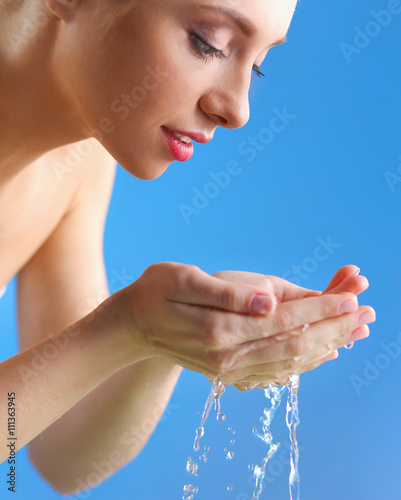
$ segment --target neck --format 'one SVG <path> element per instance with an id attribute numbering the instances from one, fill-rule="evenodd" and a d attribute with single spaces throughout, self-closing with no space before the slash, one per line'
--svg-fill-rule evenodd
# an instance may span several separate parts
<path id="1" fill-rule="evenodd" d="M 6 1 L 0 4 L 0 80 L 0 181 L 15 176 L 30 163 L 51 149 L 86 138 L 82 131 L 85 127 L 67 96 L 63 95 L 54 70 L 54 52 L 58 29 L 57 21 L 45 8 L 42 2 L 26 0 L 19 9 L 14 8 L 12 2 Z"/>

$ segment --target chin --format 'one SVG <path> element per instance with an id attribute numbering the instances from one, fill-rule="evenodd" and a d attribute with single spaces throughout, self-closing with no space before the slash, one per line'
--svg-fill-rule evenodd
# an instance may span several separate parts
<path id="1" fill-rule="evenodd" d="M 133 176 L 141 180 L 154 180 L 160 177 L 167 169 L 172 162 L 165 158 L 158 158 L 146 151 L 139 153 L 138 150 L 133 148 L 133 145 L 115 144 L 103 142 L 104 147 L 121 167 Z"/>
<path id="2" fill-rule="evenodd" d="M 126 159 L 119 161 L 117 157 L 116 160 L 119 164 L 125 170 L 130 174 L 136 178 L 141 180 L 148 181 L 154 180 L 160 177 L 167 169 L 169 165 L 167 162 L 163 163 L 155 161 L 147 163 L 143 162 L 139 165 L 135 162 Z"/>

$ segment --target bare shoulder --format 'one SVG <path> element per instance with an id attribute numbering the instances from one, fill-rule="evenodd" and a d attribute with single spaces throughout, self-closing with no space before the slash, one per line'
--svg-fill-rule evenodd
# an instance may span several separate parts
<path id="1" fill-rule="evenodd" d="M 52 262 L 57 263 L 61 260 L 62 249 L 70 248 L 73 240 L 77 258 L 81 258 L 84 252 L 101 254 L 101 241 L 113 187 L 116 168 L 116 162 L 96 140 L 86 140 L 51 150 L 33 163 L 29 165 L 9 189 L 0 193 L 0 236 L 4 236 L 0 242 L 0 288 L 24 268 L 40 268 L 43 276 Z M 67 260 L 72 258 L 70 250 Z M 38 262 L 45 262 L 41 268 Z"/>

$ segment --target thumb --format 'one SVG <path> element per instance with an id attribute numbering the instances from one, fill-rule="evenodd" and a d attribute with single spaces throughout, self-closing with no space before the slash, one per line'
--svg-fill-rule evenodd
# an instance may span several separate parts
<path id="1" fill-rule="evenodd" d="M 180 293 L 171 298 L 189 304 L 207 306 L 225 310 L 232 312 L 247 314 L 251 313 L 256 314 L 265 315 L 274 311 L 277 303 L 274 293 L 265 286 L 250 285 L 246 283 L 235 281 L 231 281 L 210 275 L 197 268 L 196 272 L 191 273 L 190 283 L 185 288 L 185 294 Z"/>

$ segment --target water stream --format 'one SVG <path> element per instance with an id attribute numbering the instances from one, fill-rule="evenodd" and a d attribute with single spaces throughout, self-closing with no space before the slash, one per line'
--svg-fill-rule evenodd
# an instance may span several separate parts
<path id="1" fill-rule="evenodd" d="M 252 500 L 259 500 L 262 492 L 266 469 L 268 463 L 279 448 L 280 443 L 274 443 L 271 428 L 274 416 L 282 401 L 282 395 L 287 387 L 271 384 L 264 389 L 264 393 L 269 402 L 269 407 L 265 408 L 261 418 L 262 430 L 258 431 L 256 427 L 252 429 L 253 434 L 263 441 L 269 449 L 262 461 L 257 465 L 249 464 L 248 468 L 253 471 L 255 483 Z M 287 386 L 288 392 L 286 411 L 286 421 L 289 432 L 291 448 L 290 457 L 291 468 L 289 478 L 290 500 L 300 500 L 300 478 L 298 469 L 299 453 L 296 432 L 299 421 L 298 399 L 299 375 L 292 375 Z M 200 452 L 200 442 L 205 433 L 205 425 L 213 405 L 216 413 L 217 420 L 224 421 L 226 416 L 221 410 L 221 399 L 225 390 L 225 386 L 217 377 L 214 381 L 202 413 L 200 426 L 196 429 L 196 433 L 193 448 L 195 452 Z M 182 500 L 194 500 L 199 490 L 197 484 L 186 484 L 183 488 Z M 196 478 L 198 474 L 199 464 L 188 456 L 186 470 Z M 205 445 L 199 456 L 200 460 L 206 463 L 210 447 Z M 226 459 L 230 460 L 234 457 L 234 452 L 225 448 Z M 231 484 L 227 486 L 227 490 L 231 492 L 234 488 Z M 235 439 L 231 439 L 230 443 L 235 443 Z M 235 432 L 229 427 L 229 431 Z"/>

